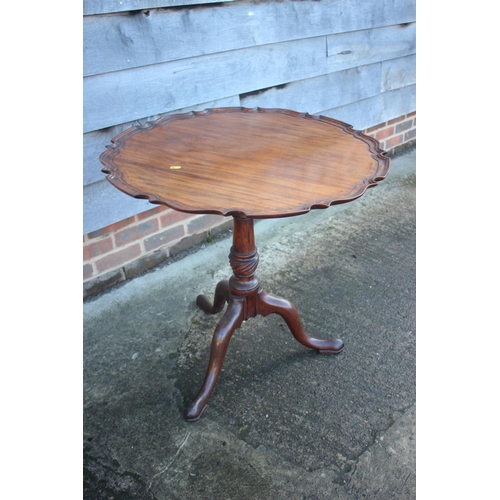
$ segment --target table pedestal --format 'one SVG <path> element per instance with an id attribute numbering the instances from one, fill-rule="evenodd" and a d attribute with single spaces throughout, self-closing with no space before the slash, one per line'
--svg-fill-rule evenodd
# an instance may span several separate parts
<path id="1" fill-rule="evenodd" d="M 259 259 L 254 238 L 253 219 L 241 218 L 234 216 L 233 245 L 230 252 L 229 259 L 234 275 L 228 280 L 221 281 L 216 286 L 213 304 L 205 295 L 199 295 L 196 302 L 199 308 L 208 314 L 220 313 L 227 301 L 228 307 L 215 330 L 212 342 L 208 368 L 202 387 L 193 402 L 186 409 L 185 414 L 187 421 L 195 421 L 199 419 L 211 396 L 221 371 L 228 346 L 233 333 L 244 321 L 259 314 L 265 316 L 274 313 L 282 316 L 296 340 L 305 346 L 317 350 L 321 353 L 334 354 L 340 353 L 345 345 L 341 339 L 322 340 L 311 337 L 304 332 L 297 310 L 289 301 L 269 295 L 263 291 L 255 274 Z"/>

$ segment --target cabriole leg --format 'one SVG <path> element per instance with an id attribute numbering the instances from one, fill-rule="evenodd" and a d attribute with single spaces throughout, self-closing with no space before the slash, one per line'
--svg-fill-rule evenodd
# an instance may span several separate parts
<path id="1" fill-rule="evenodd" d="M 329 354 L 335 354 L 339 353 L 343 350 L 344 344 L 342 340 L 338 339 L 333 339 L 325 340 L 313 338 L 306 334 L 302 327 L 299 315 L 292 303 L 284 299 L 271 296 L 262 290 L 258 295 L 258 310 L 259 314 L 266 316 L 273 313 L 280 315 L 285 321 L 291 332 L 297 341 L 306 347 L 318 350 L 320 353 Z"/>
<path id="2" fill-rule="evenodd" d="M 229 305 L 224 315 L 216 328 L 212 341 L 209 364 L 203 385 L 195 399 L 187 408 L 185 412 L 186 419 L 189 421 L 195 421 L 199 419 L 211 396 L 220 374 L 228 346 L 233 333 L 241 324 L 243 320 L 243 301 L 239 300 L 232 300 Z"/>
<path id="3" fill-rule="evenodd" d="M 196 301 L 196 305 L 207 314 L 215 314 L 221 311 L 229 300 L 229 280 L 223 280 L 218 283 L 215 290 L 213 303 L 204 295 L 199 295 Z"/>

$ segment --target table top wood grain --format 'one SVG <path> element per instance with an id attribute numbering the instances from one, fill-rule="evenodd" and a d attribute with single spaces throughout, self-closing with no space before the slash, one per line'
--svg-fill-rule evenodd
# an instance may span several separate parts
<path id="1" fill-rule="evenodd" d="M 330 118 L 281 109 L 215 108 L 202 111 L 171 115 L 124 131 L 112 139 L 112 143 L 100 157 L 108 180 L 120 190 L 136 198 L 144 198 L 155 204 L 163 204 L 182 212 L 254 218 L 269 218 L 292 216 L 356 199 L 386 176 L 390 167 L 390 160 L 380 148 L 376 140 L 352 129 L 350 125 Z"/>

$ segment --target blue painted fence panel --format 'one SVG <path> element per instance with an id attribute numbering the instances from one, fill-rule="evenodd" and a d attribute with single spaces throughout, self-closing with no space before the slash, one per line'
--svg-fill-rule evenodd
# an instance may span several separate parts
<path id="1" fill-rule="evenodd" d="M 208 3 L 213 3 L 213 0 L 118 0 L 84 0 L 83 7 L 83 12 L 84 16 L 99 14 L 104 14 L 117 12 L 132 11 L 148 9 L 183 6 L 188 5 L 196 5 Z M 235 1 L 237 0 L 217 0 L 217 2 L 226 2 Z"/>
<path id="2" fill-rule="evenodd" d="M 254 3 L 250 2 L 238 2 L 202 8 L 176 10 L 168 9 L 147 11 L 107 16 L 92 16 L 84 18 L 84 75 L 87 76 L 166 62 L 174 60 L 287 41 L 369 29 L 415 21 L 415 3 L 404 0 L 392 0 L 379 3 L 376 7 L 365 0 L 310 0 L 296 1 L 286 0 L 281 2 L 274 1 Z"/>
<path id="3" fill-rule="evenodd" d="M 345 69 L 415 53 L 414 34 L 414 23 L 404 29 L 397 27 L 386 27 L 350 34 L 332 35 L 327 38 L 329 55 L 333 48 L 339 52 L 327 56 L 325 48 L 325 37 L 318 37 L 267 45 L 191 58 L 84 78 L 84 132 L 107 127 L 207 101 L 224 98 L 231 95 L 247 93 L 255 90 L 288 83 L 327 74 Z"/>
<path id="4" fill-rule="evenodd" d="M 328 60 L 326 54 L 324 37 L 320 37 L 255 47 L 187 59 L 84 78 L 84 132 L 95 130 L 200 103 L 250 91 L 328 73 Z"/>

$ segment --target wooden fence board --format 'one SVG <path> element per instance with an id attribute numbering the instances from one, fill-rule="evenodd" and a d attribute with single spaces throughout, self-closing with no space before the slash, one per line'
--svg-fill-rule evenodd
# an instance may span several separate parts
<path id="1" fill-rule="evenodd" d="M 397 58 L 416 53 L 416 24 L 412 23 L 403 26 L 399 25 L 333 35 L 327 36 L 327 48 L 331 69 L 337 70 L 385 60 Z"/>
<path id="2" fill-rule="evenodd" d="M 140 199 L 136 199 L 121 192 L 105 180 L 84 187 L 83 194 L 83 234 L 87 234 L 94 231 L 142 212 L 155 207 L 148 200 Z"/>
<path id="3" fill-rule="evenodd" d="M 84 132 L 87 132 L 197 104 L 305 78 L 328 73 L 328 69 L 324 36 L 215 54 L 90 77 L 84 78 Z"/>
<path id="4" fill-rule="evenodd" d="M 402 40 L 395 39 L 393 27 L 355 32 L 358 41 L 348 45 L 344 38 L 341 47 L 351 47 L 354 55 L 326 57 L 325 36 L 286 42 L 215 54 L 90 77 L 84 78 L 84 132 L 90 131 L 208 101 L 313 77 L 379 61 L 415 53 L 410 30 L 396 31 L 407 36 Z M 369 40 L 379 41 L 378 50 L 366 49 L 364 44 Z M 330 48 L 340 46 L 331 42 Z"/>
<path id="5" fill-rule="evenodd" d="M 186 58 L 267 44 L 405 23 L 415 22 L 415 0 L 389 0 L 376 4 L 362 0 L 306 0 L 300 1 L 286 0 L 281 2 L 270 1 L 257 3 L 243 2 L 203 8 L 174 10 L 160 10 L 108 16 L 92 16 L 84 18 L 84 75 L 99 74 Z"/>
<path id="6" fill-rule="evenodd" d="M 335 108 L 323 111 L 319 114 L 337 119 L 348 123 L 358 130 L 363 130 L 389 120 L 406 114 L 416 110 L 416 88 L 414 84 L 397 90 L 383 93 L 365 100 L 359 101 Z"/>
<path id="7" fill-rule="evenodd" d="M 416 83 L 416 55 L 411 55 L 406 57 L 382 62 L 382 74 L 381 93 L 411 85 Z"/>
<path id="8" fill-rule="evenodd" d="M 349 69 L 313 78 L 293 82 L 283 87 L 274 87 L 265 91 L 247 96 L 242 96 L 241 105 L 247 107 L 275 107 L 295 110 L 301 112 L 307 112 L 314 114 L 325 109 L 331 109 L 352 102 L 368 98 L 380 93 L 380 85 L 382 74 L 382 67 L 381 63 Z"/>
<path id="9" fill-rule="evenodd" d="M 119 0 L 84 0 L 83 7 L 83 16 L 101 14 L 148 9 L 192 5 L 196 5 L 208 3 L 213 3 L 214 0 Z M 227 2 L 234 1 L 236 0 L 217 0 L 217 2 Z"/>

